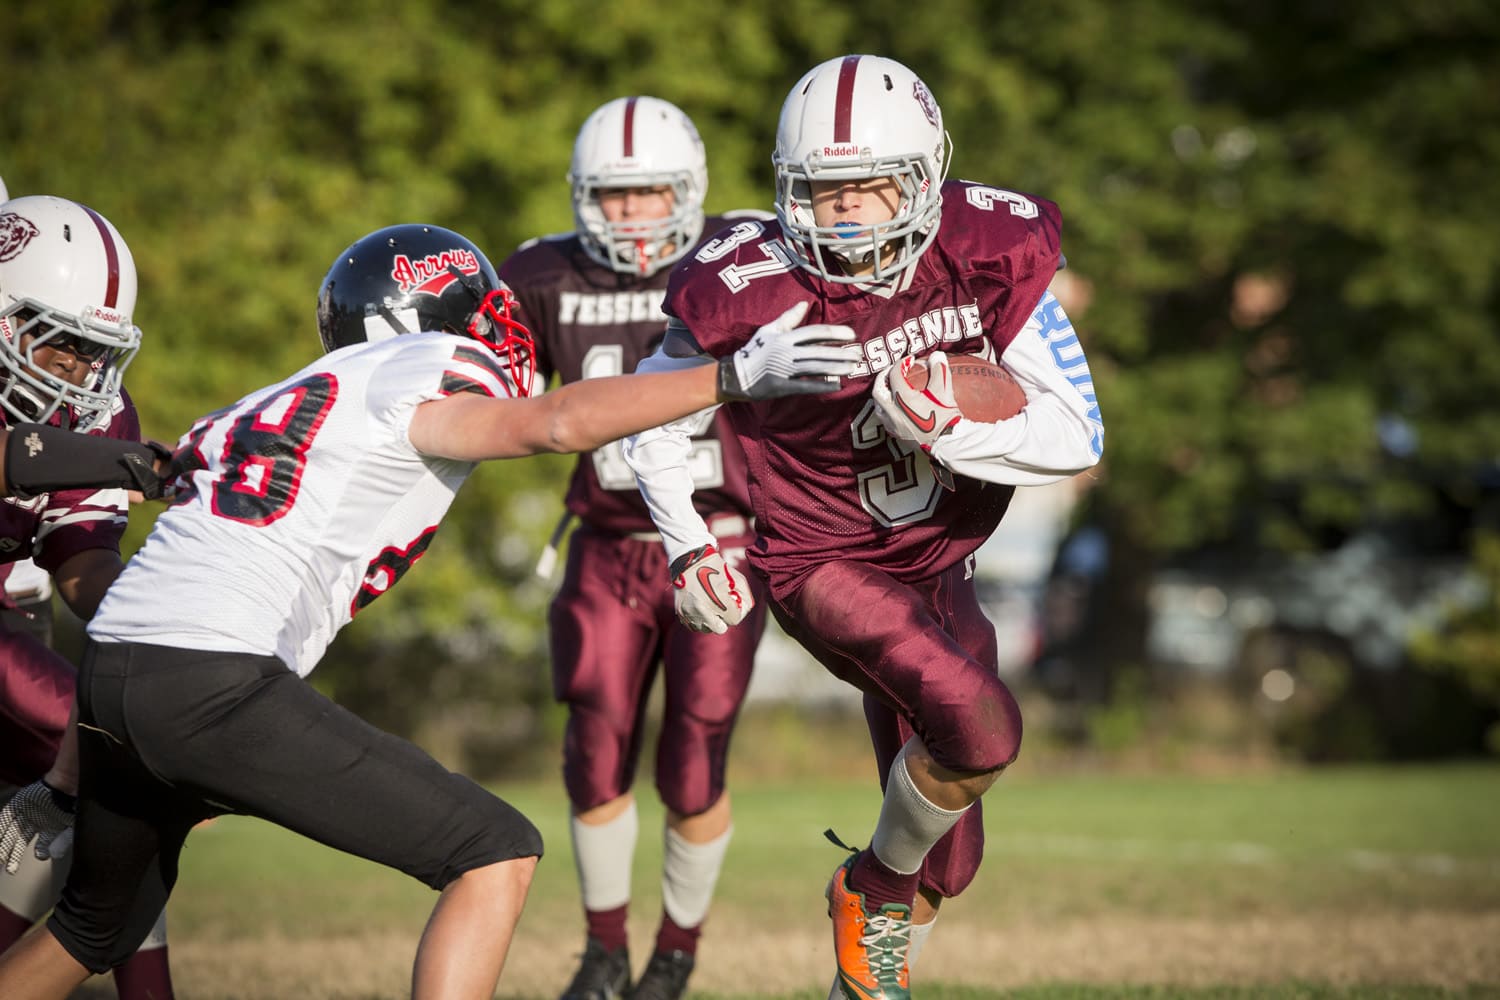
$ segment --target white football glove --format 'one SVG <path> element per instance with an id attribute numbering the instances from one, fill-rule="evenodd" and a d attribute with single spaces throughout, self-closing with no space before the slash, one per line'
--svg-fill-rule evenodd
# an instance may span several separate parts
<path id="1" fill-rule="evenodd" d="M 719 386 L 722 397 L 729 401 L 760 400 L 791 395 L 828 393 L 840 387 L 839 377 L 851 374 L 862 358 L 862 349 L 856 344 L 854 331 L 849 326 L 824 324 L 797 327 L 811 303 L 802 301 L 760 328 L 745 346 L 719 361 Z"/>
<path id="2" fill-rule="evenodd" d="M 934 474 L 940 484 L 950 492 L 956 489 L 953 473 L 930 455 L 933 443 L 955 425 L 962 416 L 953 394 L 951 370 L 945 352 L 935 352 L 926 358 L 927 381 L 924 388 L 916 389 L 907 378 L 917 359 L 910 356 L 890 367 L 874 380 L 871 393 L 876 405 L 876 415 L 890 436 L 917 444 L 929 456 Z"/>
<path id="3" fill-rule="evenodd" d="M 27 847 L 35 839 L 34 855 L 39 860 L 63 857 L 71 845 L 71 829 L 74 813 L 64 805 L 70 797 L 56 791 L 40 780 L 19 790 L 0 810 L 0 857 L 8 874 L 15 874 Z"/>
<path id="4" fill-rule="evenodd" d="M 871 386 L 878 418 L 891 436 L 915 443 L 928 453 L 939 437 L 951 430 L 962 416 L 954 398 L 951 372 L 946 355 L 942 352 L 935 352 L 926 358 L 927 381 L 924 388 L 918 389 L 907 379 L 916 359 L 908 357 L 887 369 Z"/>
<path id="5" fill-rule="evenodd" d="M 742 621 L 754 605 L 746 578 L 726 562 L 714 545 L 701 546 L 686 553 L 673 562 L 669 570 L 674 590 L 674 604 L 679 620 L 694 632 L 722 634 Z"/>

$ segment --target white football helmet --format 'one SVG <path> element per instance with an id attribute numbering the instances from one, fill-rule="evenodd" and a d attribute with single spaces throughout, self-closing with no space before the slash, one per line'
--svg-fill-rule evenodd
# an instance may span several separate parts
<path id="1" fill-rule="evenodd" d="M 0 179 L 0 203 L 6 202 L 9 198 L 8 192 L 2 177 Z"/>
<path id="2" fill-rule="evenodd" d="M 697 242 L 704 225 L 703 204 L 708 184 L 704 146 L 691 119 L 673 103 L 647 95 L 614 99 L 594 111 L 582 126 L 576 139 L 568 179 L 571 185 L 576 227 L 585 250 L 593 260 L 622 274 L 647 276 L 678 260 Z M 605 218 L 598 199 L 599 189 L 670 186 L 675 198 L 670 216 L 646 223 L 610 224 Z"/>
<path id="3" fill-rule="evenodd" d="M 23 196 L 0 204 L 0 407 L 7 423 L 22 421 L 46 422 L 57 413 L 64 428 L 86 430 L 107 423 L 125 369 L 140 347 L 141 331 L 130 322 L 137 295 L 137 275 L 131 252 L 113 225 L 91 208 L 65 199 L 48 196 Z M 73 385 L 34 361 L 35 350 L 47 346 L 67 348 L 89 371 L 81 385 Z"/>
<path id="4" fill-rule="evenodd" d="M 850 55 L 832 59 L 813 68 L 793 87 L 783 106 L 772 161 L 776 176 L 776 213 L 786 238 L 803 267 L 834 283 L 885 281 L 913 265 L 937 235 L 942 202 L 940 189 L 948 166 L 949 143 L 939 107 L 922 79 L 896 60 L 870 55 Z M 857 180 L 884 176 L 896 178 L 901 193 L 896 215 L 891 221 L 867 227 L 819 227 L 813 217 L 810 182 Z M 829 256 L 873 266 L 873 272 L 857 277 L 845 273 Z M 887 261 L 882 251 L 894 244 L 895 254 Z"/>

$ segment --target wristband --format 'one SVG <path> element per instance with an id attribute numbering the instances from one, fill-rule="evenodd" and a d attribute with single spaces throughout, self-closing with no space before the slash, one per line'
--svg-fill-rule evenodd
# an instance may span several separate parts
<path id="1" fill-rule="evenodd" d="M 53 803 L 61 810 L 69 814 L 76 814 L 77 796 L 63 791 L 51 785 L 43 778 L 41 782 L 50 793 Z"/>
<path id="2" fill-rule="evenodd" d="M 681 555 L 669 565 L 669 578 L 673 580 L 682 575 L 688 567 L 700 559 L 715 554 L 717 550 L 713 544 L 707 544 L 695 548 Z"/>
<path id="3" fill-rule="evenodd" d="M 743 401 L 749 399 L 740 383 L 738 375 L 733 363 L 733 354 L 717 360 L 717 388 L 720 399 L 727 401 Z"/>

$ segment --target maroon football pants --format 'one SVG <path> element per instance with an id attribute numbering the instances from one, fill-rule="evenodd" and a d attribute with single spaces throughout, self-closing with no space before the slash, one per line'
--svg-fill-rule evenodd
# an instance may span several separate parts
<path id="1" fill-rule="evenodd" d="M 883 789 L 892 761 L 912 734 L 918 735 L 937 764 L 956 772 L 984 772 L 1010 763 L 1019 751 L 1022 727 L 1018 703 L 998 676 L 998 653 L 994 629 L 981 608 L 964 562 L 916 584 L 903 584 L 880 569 L 860 562 L 834 561 L 816 568 L 798 589 L 773 604 L 779 623 L 831 672 L 864 692 L 866 714 Z M 929 854 L 921 871 L 921 882 L 944 896 L 956 896 L 972 881 L 983 855 L 982 814 L 977 802 Z"/>
<path id="2" fill-rule="evenodd" d="M 664 709 L 656 756 L 656 785 L 664 805 L 680 814 L 695 815 L 709 809 L 722 795 L 731 734 L 749 683 L 754 653 L 765 625 L 764 589 L 749 573 L 757 605 L 744 622 L 721 635 L 694 633 L 676 618 L 665 555 L 659 539 L 637 539 L 601 532 L 585 524 L 571 535 L 565 580 L 551 605 L 549 616 L 554 694 L 569 709 L 564 742 L 564 780 L 571 804 L 581 812 L 618 798 L 632 787 L 641 748 L 643 720 L 658 668 L 664 679 Z M 729 559 L 752 539 L 723 539 L 719 545 Z"/>
<path id="3" fill-rule="evenodd" d="M 42 776 L 52 765 L 74 700 L 76 670 L 69 662 L 29 634 L 7 630 L 0 625 L 0 781 L 19 786 L 30 784 Z"/>

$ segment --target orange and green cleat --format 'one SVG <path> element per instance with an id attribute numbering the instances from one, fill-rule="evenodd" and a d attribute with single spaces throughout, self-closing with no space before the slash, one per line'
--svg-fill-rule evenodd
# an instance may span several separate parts
<path id="1" fill-rule="evenodd" d="M 834 873 L 826 891 L 833 928 L 839 985 L 849 1000 L 910 1000 L 907 958 L 912 924 L 910 905 L 884 903 L 873 913 L 865 907 L 865 896 L 847 885 L 848 876 L 858 855 L 853 853 Z"/>

